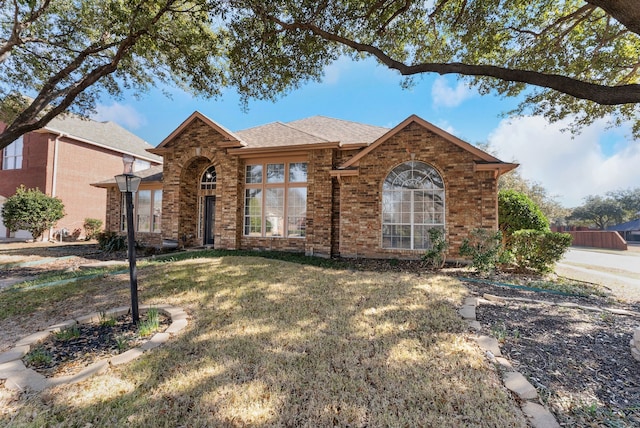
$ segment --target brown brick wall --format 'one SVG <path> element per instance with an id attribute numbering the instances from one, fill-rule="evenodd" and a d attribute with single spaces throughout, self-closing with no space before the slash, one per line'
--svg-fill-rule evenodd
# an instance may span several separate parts
<path id="1" fill-rule="evenodd" d="M 497 227 L 497 205 L 496 182 L 493 178 L 493 171 L 474 172 L 474 156 L 466 151 L 418 125 L 414 123 L 382 144 L 360 160 L 358 176 L 341 178 L 340 199 L 340 255 L 346 257 L 392 257 L 413 258 L 420 257 L 424 250 L 411 251 L 383 249 L 381 245 L 381 219 L 382 185 L 387 174 L 397 165 L 411 160 L 412 152 L 416 161 L 422 161 L 434 167 L 443 177 L 445 188 L 445 217 L 447 238 L 449 242 L 448 257 L 456 258 L 463 239 L 476 227 Z"/>
<path id="2" fill-rule="evenodd" d="M 164 148 L 163 219 L 163 238 L 177 239 L 184 246 L 203 245 L 197 229 L 198 200 L 202 193 L 199 189 L 200 175 L 213 163 L 217 169 L 217 190 L 206 193 L 216 195 L 215 248 L 232 249 L 262 249 L 301 252 L 322 256 L 339 255 L 346 257 L 419 258 L 424 250 L 413 251 L 382 249 L 381 220 L 382 186 L 387 174 L 399 164 L 412 160 L 425 162 L 439 171 L 444 180 L 446 233 L 449 244 L 448 258 L 457 258 L 462 241 L 475 227 L 497 228 L 497 182 L 493 171 L 474 171 L 474 161 L 480 158 L 416 123 L 411 124 L 378 146 L 360 160 L 358 165 L 359 175 L 332 178 L 329 172 L 357 152 L 331 149 L 312 150 L 308 154 L 308 177 L 306 239 L 243 237 L 243 217 L 245 160 L 227 153 L 220 145 L 225 137 L 197 118 Z M 118 227 L 120 212 L 110 207 L 108 218 L 109 228 Z M 109 201 L 119 206 L 119 200 L 109 191 Z"/>
<path id="3" fill-rule="evenodd" d="M 163 237 L 179 240 L 180 245 L 189 246 L 202 245 L 202 239 L 198 237 L 197 225 L 198 201 L 198 192 L 201 175 L 211 164 L 215 164 L 217 176 L 215 227 L 215 248 L 238 249 L 242 214 L 239 205 L 242 195 L 240 189 L 240 163 L 238 158 L 228 155 L 224 149 L 220 149 L 217 144 L 223 141 L 225 137 L 197 118 L 165 148 L 163 172 Z"/>

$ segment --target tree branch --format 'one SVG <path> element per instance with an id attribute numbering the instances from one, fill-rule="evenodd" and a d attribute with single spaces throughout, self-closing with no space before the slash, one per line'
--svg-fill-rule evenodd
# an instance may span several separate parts
<path id="1" fill-rule="evenodd" d="M 580 99 L 589 100 L 604 105 L 616 105 L 640 102 L 640 85 L 634 84 L 615 86 L 609 86 L 591 83 L 565 76 L 527 70 L 513 69 L 489 65 L 483 65 L 459 63 L 422 63 L 409 65 L 392 58 L 380 49 L 372 45 L 358 42 L 324 30 L 310 23 L 286 23 L 273 16 L 266 17 L 285 29 L 306 30 L 325 39 L 345 45 L 359 52 L 367 53 L 375 57 L 382 63 L 406 76 L 430 72 L 441 74 L 458 74 L 468 76 L 485 76 L 507 81 L 519 82 L 556 90 Z"/>

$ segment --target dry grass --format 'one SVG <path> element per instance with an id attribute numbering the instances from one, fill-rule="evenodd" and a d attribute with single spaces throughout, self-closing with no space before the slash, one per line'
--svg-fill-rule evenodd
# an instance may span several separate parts
<path id="1" fill-rule="evenodd" d="M 528 426 L 513 401 L 497 379 L 497 375 L 465 333 L 465 327 L 455 310 L 466 291 L 458 281 L 445 277 L 326 269 L 252 257 L 225 257 L 156 264 L 140 269 L 141 303 L 167 303 L 184 307 L 193 317 L 186 331 L 162 347 L 125 366 L 76 385 L 59 387 L 39 395 L 17 397 L 3 390 L 0 394 L 0 425 L 23 426 L 148 426 L 160 427 L 259 426 L 440 426 Z M 100 295 L 110 290 L 116 303 L 126 297 L 127 283 L 122 277 L 115 292 L 113 280 L 103 287 L 96 278 L 87 288 Z M 28 312 L 14 317 L 27 323 Z M 53 299 L 64 298 L 66 293 L 49 294 Z M 48 293 L 40 289 L 22 293 Z"/>

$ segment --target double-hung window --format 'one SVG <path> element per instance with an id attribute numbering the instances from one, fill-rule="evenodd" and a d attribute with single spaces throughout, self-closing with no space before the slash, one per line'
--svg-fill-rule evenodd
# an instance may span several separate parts
<path id="1" fill-rule="evenodd" d="M 307 190 L 307 162 L 283 162 L 278 163 L 250 164 L 246 166 L 244 218 L 244 235 L 262 237 L 305 237 Z"/>
<path id="2" fill-rule="evenodd" d="M 161 233 L 161 227 L 162 195 L 162 190 L 140 190 L 133 195 L 134 213 L 134 226 L 137 232 L 144 232 Z M 121 231 L 126 231 L 126 199 L 124 194 L 122 194 L 121 227 Z"/>
<path id="3" fill-rule="evenodd" d="M 21 136 L 16 140 L 3 149 L 2 154 L 2 170 L 9 170 L 20 169 L 22 168 L 23 152 L 23 137 Z"/>

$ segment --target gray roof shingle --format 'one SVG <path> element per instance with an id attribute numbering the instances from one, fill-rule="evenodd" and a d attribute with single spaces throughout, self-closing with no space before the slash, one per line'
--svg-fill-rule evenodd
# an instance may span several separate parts
<path id="1" fill-rule="evenodd" d="M 303 145 L 337 142 L 342 145 L 359 144 L 370 144 L 386 133 L 390 129 L 321 116 L 314 116 L 307 118 L 286 123 L 276 122 L 235 132 L 240 139 L 247 144 L 247 148 L 288 146 Z"/>
<path id="2" fill-rule="evenodd" d="M 53 119 L 44 127 L 44 130 L 63 133 L 72 138 L 74 137 L 123 153 L 131 154 L 138 158 L 149 160 L 162 163 L 162 157 L 147 152 L 147 150 L 154 147 L 142 139 L 113 122 L 101 122 L 83 118 L 70 114 L 65 116 L 60 116 Z"/>

